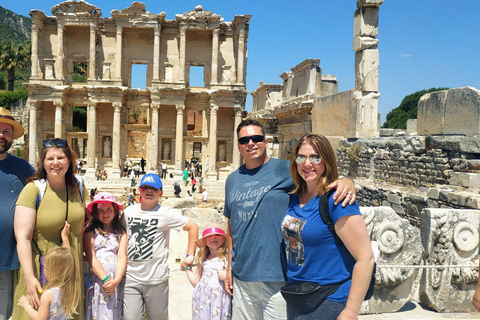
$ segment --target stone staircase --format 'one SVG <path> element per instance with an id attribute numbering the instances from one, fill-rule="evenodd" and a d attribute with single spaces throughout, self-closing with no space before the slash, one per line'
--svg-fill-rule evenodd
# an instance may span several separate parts
<path id="1" fill-rule="evenodd" d="M 83 178 L 88 191 L 97 187 L 97 192 L 106 191 L 112 193 L 119 202 L 122 199 L 126 199 L 128 195 L 133 193 L 133 188 L 131 188 L 131 182 L 130 178 L 111 177 L 111 175 L 104 181 L 100 181 L 93 177 L 88 177 L 84 174 L 80 174 Z M 212 200 L 223 202 L 224 196 L 225 181 L 209 181 L 203 180 L 203 187 L 207 189 L 209 201 Z M 173 189 L 174 178 L 167 177 L 166 179 L 162 179 L 163 187 L 163 198 L 169 198 L 174 196 L 174 187 Z M 187 197 L 187 190 L 191 190 L 191 183 L 189 182 L 188 186 L 185 186 L 183 181 L 180 177 L 176 177 L 177 181 L 179 181 L 182 191 L 181 192 L 181 197 Z M 192 195 L 196 199 L 201 199 L 201 193 L 199 190 L 199 184 L 197 183 L 196 192 Z M 136 180 L 136 184 L 134 188 L 138 188 L 142 174 Z"/>

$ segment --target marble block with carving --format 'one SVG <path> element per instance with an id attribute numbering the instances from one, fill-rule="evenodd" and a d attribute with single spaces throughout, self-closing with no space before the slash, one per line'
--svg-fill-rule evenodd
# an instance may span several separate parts
<path id="1" fill-rule="evenodd" d="M 401 268 L 400 266 L 420 265 L 422 261 L 423 253 L 419 228 L 412 226 L 407 219 L 402 218 L 390 207 L 360 207 L 361 211 L 368 229 L 371 239 L 378 242 L 383 255 L 377 262 L 377 268 L 374 294 L 371 299 L 363 302 L 360 313 L 370 313 L 395 312 L 402 308 L 406 302 L 412 299 L 416 291 L 415 287 L 419 280 L 420 272 L 417 268 Z"/>
<path id="2" fill-rule="evenodd" d="M 464 312 L 475 311 L 471 301 L 477 285 L 478 273 L 478 259 L 479 231 L 480 223 L 479 218 L 480 210 L 440 209 L 423 209 L 422 214 L 422 242 L 426 251 L 426 264 L 433 265 L 457 266 L 459 267 L 431 268 L 424 270 L 420 284 L 420 302 L 433 310 L 441 312 Z"/>

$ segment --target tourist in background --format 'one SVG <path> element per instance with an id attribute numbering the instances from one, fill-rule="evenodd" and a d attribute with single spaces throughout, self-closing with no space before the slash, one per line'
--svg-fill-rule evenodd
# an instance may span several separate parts
<path id="1" fill-rule="evenodd" d="M 231 304 L 232 296 L 225 291 L 223 283 L 226 275 L 228 248 L 226 240 L 226 234 L 223 226 L 217 223 L 210 223 L 206 225 L 201 238 L 195 242 L 200 249 L 195 258 L 191 256 L 187 258 L 187 264 L 193 265 L 185 267 L 186 274 L 188 279 L 194 288 L 192 299 L 192 320 L 198 320 L 208 319 L 215 320 L 227 320 L 231 319 Z"/>
<path id="2" fill-rule="evenodd" d="M 20 264 L 18 258 L 14 230 L 14 220 L 15 204 L 19 195 L 23 188 L 28 177 L 35 173 L 33 167 L 26 161 L 9 154 L 7 151 L 11 148 L 13 140 L 21 137 L 24 133 L 24 129 L 20 123 L 15 120 L 7 109 L 0 107 L 0 179 L 1 183 L 0 192 L 0 242 L 2 246 L 2 253 L 0 257 L 0 319 L 9 319 L 11 315 L 13 306 L 13 296 L 14 276 L 15 270 L 19 268 Z"/>
<path id="3" fill-rule="evenodd" d="M 202 197 L 202 202 L 205 203 L 207 202 L 208 198 L 208 193 L 206 189 L 207 188 L 203 188 Z"/>
<path id="4" fill-rule="evenodd" d="M 185 167 L 184 171 L 183 172 L 183 179 L 186 187 L 188 184 L 188 179 L 189 171 L 188 167 Z"/>
<path id="5" fill-rule="evenodd" d="M 338 283 L 342 283 L 337 290 L 315 309 L 303 312 L 288 307 L 288 319 L 317 319 L 332 320 L 357 319 L 360 308 L 368 289 L 374 265 L 374 258 L 368 232 L 357 203 L 344 207 L 334 204 L 333 196 L 329 198 L 329 212 L 335 226 L 335 230 L 344 246 L 339 246 L 334 236 L 322 219 L 319 213 L 320 196 L 328 191 L 327 186 L 338 179 L 337 161 L 331 144 L 323 135 L 309 134 L 302 137 L 291 153 L 290 173 L 295 186 L 289 208 L 281 225 L 284 240 L 287 263 L 287 280 L 288 284 L 304 281 L 316 283 L 321 286 Z M 350 253 L 355 260 L 351 259 Z"/>
<path id="6" fill-rule="evenodd" d="M 126 268 L 126 260 L 127 236 L 125 231 L 120 225 L 120 215 L 123 209 L 122 205 L 115 201 L 114 196 L 107 192 L 100 192 L 95 196 L 94 201 L 88 204 L 87 208 L 91 213 L 92 218 L 85 230 L 84 235 L 84 249 L 86 260 L 90 266 L 88 274 L 93 283 L 93 287 L 87 294 L 85 298 L 85 319 L 119 319 L 123 312 L 123 278 Z"/>
<path id="7" fill-rule="evenodd" d="M 286 319 L 287 314 L 285 301 L 280 293 L 280 288 L 286 283 L 282 267 L 285 263 L 285 256 L 281 254 L 279 245 L 282 241 L 282 234 L 279 227 L 289 205 L 290 197 L 289 193 L 294 186 L 289 174 L 289 162 L 268 157 L 267 152 L 268 144 L 263 127 L 257 120 L 246 119 L 241 122 L 237 128 L 238 142 L 237 146 L 244 159 L 245 163 L 227 178 L 225 189 L 225 207 L 224 214 L 228 219 L 227 237 L 232 261 L 228 266 L 228 270 L 225 285 L 226 291 L 233 294 L 233 319 L 238 320 L 253 319 L 257 320 L 266 319 Z M 338 188 L 335 197 L 337 203 L 343 201 L 343 205 L 352 204 L 355 200 L 355 190 L 353 182 L 349 179 L 345 178 L 332 183 L 328 188 Z M 252 239 L 262 244 L 261 250 L 252 245 Z"/>
<path id="8" fill-rule="evenodd" d="M 21 192 L 16 204 L 14 227 L 17 243 L 17 250 L 21 266 L 18 276 L 18 282 L 15 288 L 15 302 L 26 293 L 32 307 L 38 308 L 40 302 L 38 293 L 43 289 L 39 279 L 41 266 L 40 258 L 53 248 L 60 246 L 62 242 L 60 232 L 66 220 L 70 225 L 70 243 L 79 266 L 83 260 L 82 237 L 85 215 L 85 199 L 87 191 L 82 181 L 77 179 L 74 174 L 76 155 L 65 140 L 57 139 L 50 140 L 44 140 L 37 171 L 28 181 L 30 181 Z M 14 307 L 12 318 L 18 320 L 29 319 L 27 313 L 21 307 Z M 79 300 L 74 319 L 83 319 L 83 304 Z M 81 285 L 83 292 L 83 281 Z"/>
<path id="9" fill-rule="evenodd" d="M 167 175 L 167 165 L 164 160 L 161 164 L 162 170 L 162 177 L 160 178 L 165 179 L 166 179 Z"/>

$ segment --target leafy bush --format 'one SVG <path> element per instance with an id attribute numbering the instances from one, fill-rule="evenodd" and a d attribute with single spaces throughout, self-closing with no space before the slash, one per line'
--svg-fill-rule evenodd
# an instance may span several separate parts
<path id="1" fill-rule="evenodd" d="M 25 88 L 21 90 L 15 91 L 10 91 L 0 92 L 0 107 L 4 107 L 4 108 L 8 109 L 19 100 L 27 100 L 28 96 L 28 92 Z"/>

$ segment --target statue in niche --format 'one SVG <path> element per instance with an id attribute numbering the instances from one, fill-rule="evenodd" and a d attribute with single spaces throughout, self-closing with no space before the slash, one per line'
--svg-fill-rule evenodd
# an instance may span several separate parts
<path id="1" fill-rule="evenodd" d="M 163 148 L 163 152 L 164 156 L 163 158 L 166 160 L 170 160 L 170 147 L 169 143 L 165 143 Z"/>
<path id="2" fill-rule="evenodd" d="M 109 138 L 110 137 L 106 137 L 104 141 L 103 148 L 104 157 L 106 158 L 110 158 L 111 156 L 111 142 Z"/>
<path id="3" fill-rule="evenodd" d="M 217 161 L 226 161 L 225 144 L 221 143 L 223 144 L 219 144 L 218 149 L 218 157 Z"/>

